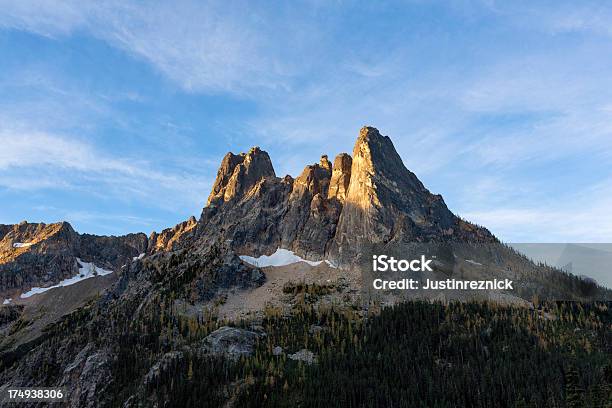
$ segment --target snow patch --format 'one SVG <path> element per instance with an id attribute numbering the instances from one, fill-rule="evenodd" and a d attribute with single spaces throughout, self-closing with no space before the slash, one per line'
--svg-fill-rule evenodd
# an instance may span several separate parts
<path id="1" fill-rule="evenodd" d="M 6 299 L 3 301 L 3 305 L 7 305 L 11 303 L 12 302 L 12 298 L 8 298 L 10 299 Z"/>
<path id="2" fill-rule="evenodd" d="M 133 257 L 133 261 L 139 260 L 143 258 L 145 255 L 145 253 L 140 253 L 142 254 L 137 255 L 139 256 Z"/>
<path id="3" fill-rule="evenodd" d="M 59 287 L 70 286 L 83 280 L 98 276 L 104 276 L 113 273 L 113 271 L 97 267 L 92 263 L 83 262 L 80 258 L 76 258 L 79 265 L 79 273 L 72 277 L 61 281 L 56 285 L 42 288 L 40 287 L 34 287 L 29 291 L 21 294 L 19 298 L 27 298 L 33 295 L 43 293 L 51 289 Z"/>
<path id="4" fill-rule="evenodd" d="M 466 259 L 465 261 L 472 264 L 480 266 L 482 266 L 482 263 L 477 262 L 469 259 Z"/>
<path id="5" fill-rule="evenodd" d="M 286 249 L 278 248 L 271 256 L 263 255 L 259 257 L 254 257 L 243 255 L 239 256 L 243 261 L 257 267 L 277 266 L 284 266 L 300 262 L 304 262 L 312 266 L 317 266 L 324 262 L 332 268 L 338 268 L 332 262 L 327 260 L 315 261 L 307 260 L 298 256 L 292 251 Z"/>
<path id="6" fill-rule="evenodd" d="M 329 266 L 332 268 L 336 269 L 339 267 L 336 264 L 331 261 L 327 260 L 323 261 Z"/>
<path id="7" fill-rule="evenodd" d="M 15 248 L 19 248 L 28 247 L 33 245 L 33 243 L 22 243 L 16 242 L 18 243 L 13 243 L 13 247 Z"/>

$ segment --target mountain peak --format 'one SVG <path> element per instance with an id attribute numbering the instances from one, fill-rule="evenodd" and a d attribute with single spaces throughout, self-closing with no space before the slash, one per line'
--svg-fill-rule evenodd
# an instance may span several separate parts
<path id="1" fill-rule="evenodd" d="M 332 168 L 332 165 L 329 160 L 327 154 L 326 156 L 325 154 L 321 156 L 320 161 L 320 166 L 326 170 L 331 172 Z"/>
<path id="2" fill-rule="evenodd" d="M 407 169 L 389 137 L 382 135 L 375 127 L 367 126 L 361 129 L 353 150 L 353 156 L 343 153 L 337 156 L 332 164 L 326 155 L 321 156 L 319 163 L 308 165 L 296 179 L 276 177 L 268 154 L 257 147 L 239 155 L 229 153 L 224 157 L 206 207 L 203 212 L 195 236 L 205 246 L 221 238 L 237 251 L 255 255 L 272 253 L 279 247 L 291 249 L 302 256 L 313 257 L 329 256 L 331 260 L 342 258 L 351 261 L 362 245 L 398 242 L 422 242 L 460 239 L 489 242 L 495 238 L 484 229 L 472 228 L 451 213 L 441 196 L 430 193 L 414 174 Z"/>
<path id="3" fill-rule="evenodd" d="M 370 126 L 363 126 L 360 130 L 359 135 L 359 139 L 373 137 L 371 138 L 379 137 L 383 137 L 377 128 Z"/>
<path id="4" fill-rule="evenodd" d="M 210 195 L 206 205 L 214 205 L 221 202 L 226 202 L 242 195 L 250 190 L 261 179 L 267 177 L 275 177 L 275 173 L 268 153 L 257 146 L 250 148 L 247 153 L 243 153 L 236 155 L 230 152 L 225 155 L 223 159 Z"/>
<path id="5" fill-rule="evenodd" d="M 383 135 L 374 127 L 365 126 L 361 129 L 353 150 L 353 155 L 348 188 L 336 235 L 339 247 L 359 248 L 362 243 L 386 243 L 397 240 L 431 240 L 454 235 L 457 220 L 441 199 L 430 193 L 413 173 L 407 169 L 389 137 Z"/>

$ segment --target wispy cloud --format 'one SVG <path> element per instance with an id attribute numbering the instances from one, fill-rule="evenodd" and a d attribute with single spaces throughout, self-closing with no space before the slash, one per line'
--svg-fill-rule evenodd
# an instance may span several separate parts
<path id="1" fill-rule="evenodd" d="M 0 144 L 4 147 L 0 152 L 0 185 L 14 190 L 57 189 L 71 189 L 82 190 L 109 200 L 150 200 L 163 208 L 171 209 L 183 206 L 193 207 L 196 202 L 201 202 L 211 184 L 211 180 L 200 173 L 172 172 L 167 169 L 157 169 L 155 164 L 141 158 L 123 157 L 101 151 L 86 141 L 63 135 L 51 134 L 34 130 L 0 128 Z"/>
<path id="2" fill-rule="evenodd" d="M 489 228 L 493 231 L 503 231 L 505 242 L 609 242 L 612 235 L 612 215 L 609 210 L 612 206 L 612 179 L 592 186 L 578 186 L 568 200 L 552 200 L 529 206 L 522 205 L 514 206 L 508 204 L 481 211 L 467 212 L 461 215 Z"/>
<path id="3" fill-rule="evenodd" d="M 161 73 L 188 91 L 227 91 L 242 94 L 261 88 L 273 88 L 285 85 L 283 77 L 287 67 L 271 48 L 279 43 L 272 43 L 281 20 L 273 22 L 268 20 L 272 16 L 247 8 L 248 2 L 229 3 L 208 1 L 204 2 L 181 1 L 172 3 L 143 3 L 115 1 L 96 2 L 66 1 L 59 3 L 52 1 L 33 1 L 25 0 L 20 2 L 0 1 L 3 12 L 0 18 L 0 27 L 28 31 L 52 38 L 62 37 L 78 31 L 84 31 L 151 64 Z"/>

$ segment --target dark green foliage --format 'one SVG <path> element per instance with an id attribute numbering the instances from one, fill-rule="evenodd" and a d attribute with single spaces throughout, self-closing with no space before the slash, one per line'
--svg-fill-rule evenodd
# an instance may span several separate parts
<path id="1" fill-rule="evenodd" d="M 207 354 L 202 346 L 203 338 L 224 324 L 205 311 L 193 315 L 184 300 L 185 293 L 177 286 L 178 295 L 172 290 L 147 292 L 115 302 L 102 309 L 93 302 L 48 327 L 39 343 L 30 345 L 29 349 L 40 350 L 28 376 L 34 384 L 56 384 L 63 374 L 65 355 L 73 356 L 88 343 L 113 355 L 105 400 L 97 400 L 95 406 L 128 406 L 219 407 L 231 400 L 238 407 L 507 407 L 610 408 L 612 399 L 612 303 L 543 302 L 535 309 L 472 302 L 444 304 L 423 302 L 410 302 L 382 309 L 373 304 L 367 312 L 343 306 L 314 306 L 307 301 L 298 302 L 288 317 L 278 309 L 268 308 L 262 321 L 257 322 L 267 334 L 258 343 L 254 354 L 236 361 Z M 316 354 L 318 363 L 311 365 L 290 359 L 288 355 L 306 348 Z M 303 295 L 320 295 L 331 288 L 298 286 L 287 289 L 298 298 Z M 4 355 L 1 367 L 8 367 L 19 358 L 28 358 L 25 352 L 14 356 Z M 255 322 L 239 322 L 239 326 L 249 328 Z M 283 347 L 283 354 L 273 355 L 276 346 Z M 206 277 L 205 270 L 197 275 Z"/>
<path id="2" fill-rule="evenodd" d="M 323 332 L 322 339 L 311 340 L 307 347 L 320 355 L 318 365 L 306 367 L 291 361 L 282 363 L 273 386 L 266 373 L 257 373 L 258 384 L 242 395 L 240 406 L 284 406 L 325 407 L 329 406 L 370 407 L 402 406 L 413 407 L 610 407 L 610 379 L 606 378 L 605 371 L 612 361 L 610 350 L 612 339 L 610 310 L 603 304 L 549 304 L 546 311 L 504 307 L 475 303 L 445 305 L 414 302 L 389 308 L 363 325 L 332 315 L 330 321 L 321 323 L 330 329 Z M 290 333 L 304 332 L 293 323 L 275 322 L 278 343 L 296 337 Z M 292 319 L 312 323 L 311 315 L 306 314 Z M 551 321 L 543 316 L 556 317 Z"/>
<path id="3" fill-rule="evenodd" d="M 549 303 L 537 310 L 473 303 L 434 304 L 423 302 L 412 302 L 385 309 L 368 319 L 353 311 L 342 309 L 316 309 L 308 305 L 297 307 L 290 317 L 284 317 L 270 308 L 262 324 L 268 335 L 260 342 L 254 356 L 237 361 L 211 357 L 198 350 L 196 342 L 217 326 L 213 321 L 198 320 L 190 323 L 171 316 L 172 324 L 183 328 L 175 331 L 181 338 L 191 339 L 192 346 L 170 365 L 140 396 L 149 401 L 171 401 L 173 406 L 189 407 L 218 406 L 232 397 L 239 407 L 277 406 L 286 407 L 388 407 L 608 407 L 610 402 L 611 332 L 612 316 L 608 304 Z M 123 338 L 115 375 L 125 396 L 135 392 L 136 378 L 141 378 L 167 347 L 163 328 L 170 322 L 145 327 L 151 335 L 143 338 L 141 332 Z M 289 359 L 286 355 L 304 348 L 313 351 L 318 356 L 318 364 L 310 365 Z M 275 346 L 282 346 L 286 353 L 276 357 L 271 352 Z M 170 315 L 159 310 L 151 316 Z"/>

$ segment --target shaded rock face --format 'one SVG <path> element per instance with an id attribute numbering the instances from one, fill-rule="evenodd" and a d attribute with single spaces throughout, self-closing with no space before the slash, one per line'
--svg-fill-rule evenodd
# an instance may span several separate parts
<path id="1" fill-rule="evenodd" d="M 0 240 L 3 239 L 6 234 L 12 229 L 12 225 L 0 224 Z"/>
<path id="2" fill-rule="evenodd" d="M 241 254 L 272 254 L 281 244 L 282 219 L 287 211 L 288 198 L 292 190 L 293 180 L 290 176 L 282 179 L 274 178 L 263 178 L 243 197 L 237 198 L 231 203 L 221 202 L 215 205 L 210 205 L 204 208 L 197 227 L 196 236 L 198 248 L 209 246 L 220 239 L 229 243 L 232 249 Z"/>
<path id="3" fill-rule="evenodd" d="M 202 344 L 202 348 L 208 352 L 215 355 L 222 355 L 234 359 L 238 359 L 242 356 L 249 356 L 253 354 L 257 341 L 266 335 L 262 333 L 232 327 L 224 326 L 214 331 L 203 340 Z"/>
<path id="4" fill-rule="evenodd" d="M 287 212 L 282 221 L 282 235 L 281 246 L 293 249 L 307 257 L 317 257 L 325 251 L 325 247 L 335 229 L 335 220 L 340 207 L 335 203 L 329 203 L 327 198 L 332 172 L 331 163 L 327 160 L 327 156 L 322 156 L 320 163 L 307 166 L 302 173 L 293 183 L 293 189 L 289 197 Z"/>
<path id="5" fill-rule="evenodd" d="M 3 226 L 4 235 L 0 241 L 0 295 L 8 295 L 26 291 L 35 286 L 47 287 L 78 274 L 77 256 L 86 262 L 94 262 L 96 266 L 108 269 L 118 269 L 146 250 L 148 241 L 144 234 L 132 234 L 118 237 L 110 236 L 80 235 L 66 222 L 50 224 L 24 222 L 11 226 Z"/>
<path id="6" fill-rule="evenodd" d="M 80 244 L 78 250 L 79 257 L 88 262 L 94 262 L 97 266 L 104 267 L 108 269 L 116 269 L 127 263 L 131 262 L 133 258 L 147 251 L 148 241 L 146 235 L 142 233 L 117 236 L 99 236 L 87 234 L 80 235 Z"/>
<path id="7" fill-rule="evenodd" d="M 111 375 L 111 365 L 112 357 L 104 350 L 96 350 L 91 343 L 86 345 L 64 371 L 61 384 L 69 389 L 70 407 L 89 407 L 93 408 L 99 406 L 101 401 L 108 401 L 110 396 L 105 396 L 105 392 L 108 388 Z"/>
<path id="8" fill-rule="evenodd" d="M 144 381 L 145 385 L 154 384 L 164 372 L 166 372 L 171 368 L 173 364 L 185 357 L 181 351 L 172 351 L 165 354 L 151 367 L 146 375 L 145 374 Z"/>
<path id="9" fill-rule="evenodd" d="M 212 299 L 219 289 L 235 288 L 240 290 L 251 289 L 261 286 L 265 282 L 266 278 L 260 269 L 251 267 L 242 262 L 236 254 L 230 251 L 221 256 L 222 264 L 217 270 L 217 275 L 213 286 L 208 280 L 199 278 L 195 279 L 193 283 L 194 293 L 197 293 L 199 300 L 207 301 Z"/>
<path id="10" fill-rule="evenodd" d="M 328 259 L 342 263 L 351 259 L 366 244 L 384 244 L 398 242 L 420 242 L 454 240 L 494 242 L 495 238 L 486 230 L 461 220 L 449 211 L 440 195 L 431 194 L 411 171 L 405 167 L 390 139 L 371 127 L 363 127 L 353 150 L 353 157 L 345 153 L 337 155 L 332 166 L 326 155 L 322 156 L 320 162 L 306 167 L 300 176 L 294 180 L 289 175 L 282 179 L 276 177 L 267 153 L 255 147 L 245 154 L 235 155 L 229 152 L 223 160 L 207 205 L 204 209 L 193 237 L 201 245 L 208 245 L 216 239 L 226 240 L 235 252 L 256 256 L 273 253 L 279 247 L 287 248 L 308 259 Z"/>

